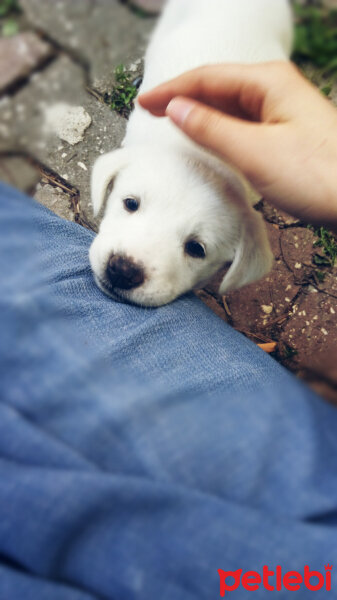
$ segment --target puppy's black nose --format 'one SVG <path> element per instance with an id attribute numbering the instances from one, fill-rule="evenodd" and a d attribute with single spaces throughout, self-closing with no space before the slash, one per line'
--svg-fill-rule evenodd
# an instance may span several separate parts
<path id="1" fill-rule="evenodd" d="M 108 280 L 112 287 L 127 290 L 140 286 L 144 282 L 145 276 L 142 267 L 138 266 L 130 259 L 126 257 L 115 255 L 113 255 L 109 260 L 106 271 Z"/>

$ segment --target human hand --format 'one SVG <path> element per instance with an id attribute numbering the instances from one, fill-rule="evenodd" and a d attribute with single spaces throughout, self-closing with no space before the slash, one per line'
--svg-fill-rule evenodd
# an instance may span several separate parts
<path id="1" fill-rule="evenodd" d="M 278 207 L 310 223 L 324 224 L 337 229 L 337 110 L 300 73 L 290 62 L 274 62 L 255 65 L 219 65 L 202 67 L 184 74 L 138 97 L 139 104 L 157 117 L 168 116 L 178 127 L 194 141 L 217 154 L 221 158 L 239 169 L 261 195 Z"/>

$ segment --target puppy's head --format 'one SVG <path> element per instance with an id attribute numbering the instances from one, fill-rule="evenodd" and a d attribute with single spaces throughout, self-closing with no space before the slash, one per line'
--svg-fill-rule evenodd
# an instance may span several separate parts
<path id="1" fill-rule="evenodd" d="M 264 227 L 261 218 L 247 203 L 243 186 L 234 173 L 224 167 L 225 172 L 217 173 L 204 165 L 175 152 L 136 148 L 118 150 L 100 157 L 95 163 L 92 176 L 92 194 L 94 211 L 96 215 L 102 208 L 108 186 L 112 186 L 99 232 L 90 249 L 90 259 L 96 282 L 105 293 L 116 299 L 146 306 L 159 306 L 167 303 L 184 293 L 205 283 L 228 262 L 232 263 L 222 282 L 219 290 L 221 294 L 249 283 L 263 276 L 271 266 L 272 258 Z"/>

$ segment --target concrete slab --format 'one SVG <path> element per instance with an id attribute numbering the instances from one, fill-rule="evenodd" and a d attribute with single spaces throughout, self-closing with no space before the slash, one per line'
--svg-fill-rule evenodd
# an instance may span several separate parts
<path id="1" fill-rule="evenodd" d="M 122 63 L 128 66 L 143 56 L 146 47 L 149 34 L 155 23 L 155 18 L 141 18 L 127 7 L 117 0 L 84 0 L 67 2 L 63 0 L 48 0 L 44 2 L 40 0 L 21 0 L 21 4 L 28 20 L 34 28 L 38 28 L 45 32 L 62 47 L 71 49 L 82 59 L 88 67 L 89 78 L 93 86 L 102 91 L 110 90 L 113 82 L 114 67 Z"/>
<path id="2" fill-rule="evenodd" d="M 35 188 L 40 178 L 40 174 L 37 169 L 32 166 L 28 161 L 21 157 L 9 156 L 10 157 L 0 156 L 0 180 L 27 193 L 31 193 Z"/>
<path id="3" fill-rule="evenodd" d="M 12 86 L 19 80 L 27 76 L 33 70 L 42 64 L 53 54 L 54 50 L 52 46 L 38 37 L 34 32 L 26 32 L 7 38 L 0 38 L 0 94 L 4 92 L 8 87 Z"/>
<path id="4" fill-rule="evenodd" d="M 78 190 L 80 194 L 80 203 L 84 220 L 95 226 L 92 216 L 90 197 L 90 174 L 93 162 L 99 155 L 119 146 L 124 135 L 126 121 L 85 91 L 85 76 L 82 69 L 66 55 L 62 55 L 41 73 L 35 74 L 29 83 L 13 97 L 5 97 L 0 104 L 0 151 L 25 152 L 32 156 Z M 83 133 L 83 140 L 73 145 L 62 139 L 46 125 L 46 112 L 61 101 L 80 108 L 91 118 L 91 124 Z"/>

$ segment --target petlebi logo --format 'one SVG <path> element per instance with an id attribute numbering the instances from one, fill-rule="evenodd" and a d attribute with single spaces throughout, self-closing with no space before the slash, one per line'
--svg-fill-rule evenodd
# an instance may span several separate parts
<path id="1" fill-rule="evenodd" d="M 249 591 L 255 591 L 263 588 L 269 591 L 283 591 L 281 590 L 295 591 L 306 588 L 311 591 L 318 591 L 324 589 L 331 592 L 331 573 L 333 566 L 327 563 L 324 573 L 310 569 L 309 566 L 305 566 L 303 574 L 297 571 L 291 571 L 283 572 L 281 566 L 277 566 L 275 570 L 271 570 L 268 566 L 264 566 L 261 574 L 256 571 L 248 571 L 244 573 L 242 568 L 235 571 L 226 571 L 218 569 L 220 580 L 220 596 L 225 598 L 226 592 L 236 591 L 240 586 Z"/>

